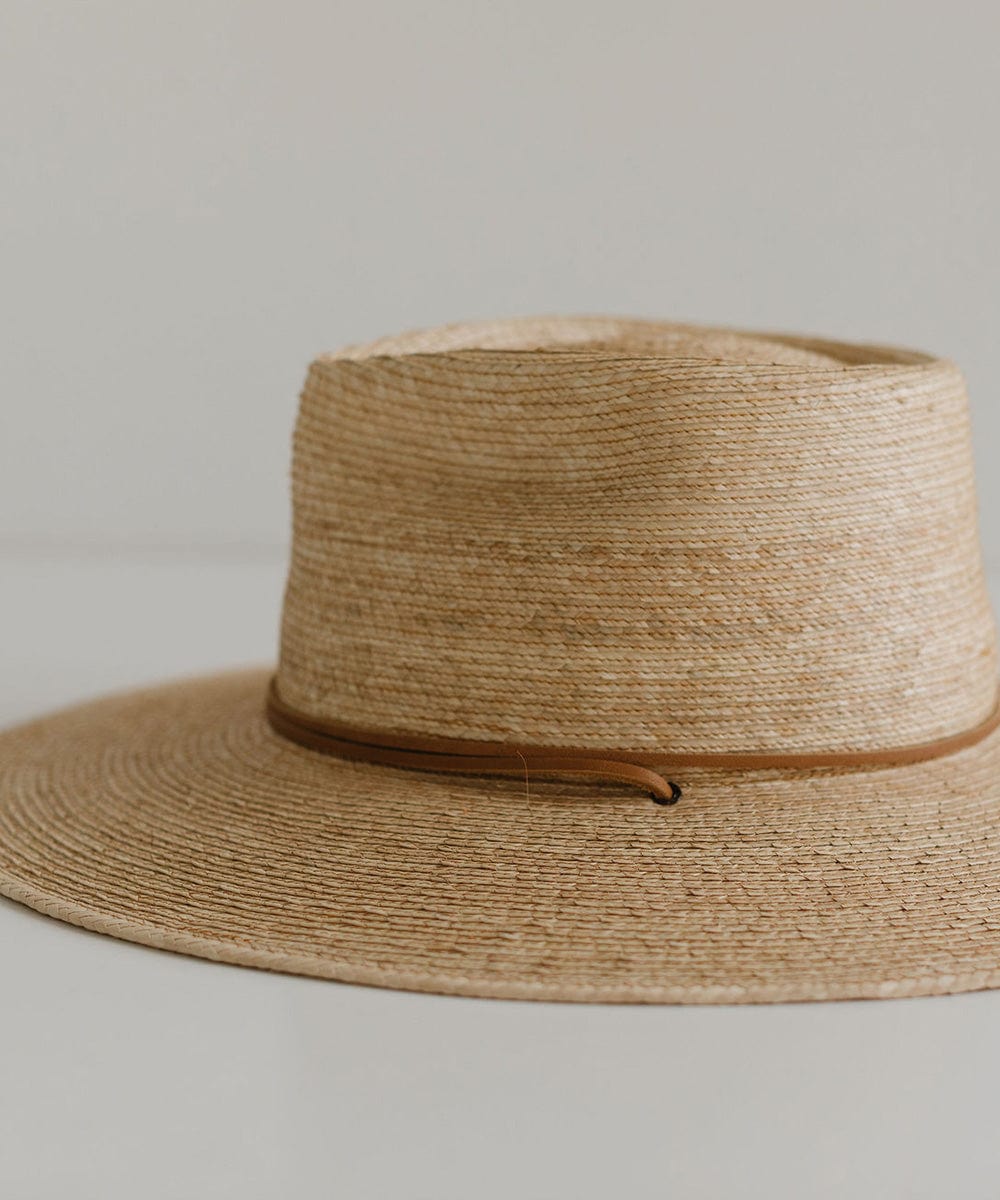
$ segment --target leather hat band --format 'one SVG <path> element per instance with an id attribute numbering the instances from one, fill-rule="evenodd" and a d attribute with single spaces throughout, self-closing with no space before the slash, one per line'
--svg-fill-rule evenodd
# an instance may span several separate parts
<path id="1" fill-rule="evenodd" d="M 740 771 L 773 769 L 804 770 L 826 768 L 856 768 L 909 765 L 944 757 L 979 743 L 1000 726 L 1000 700 L 985 721 L 971 729 L 927 743 L 869 751 L 827 752 L 697 752 L 625 751 L 559 747 L 380 732 L 309 716 L 287 705 L 278 694 L 276 681 L 272 679 L 267 698 L 266 716 L 274 732 L 302 746 L 346 760 L 425 771 L 477 775 L 525 776 L 534 775 L 587 775 L 632 785 L 649 792 L 658 803 L 673 804 L 680 798 L 681 789 L 659 772 L 687 767 Z"/>

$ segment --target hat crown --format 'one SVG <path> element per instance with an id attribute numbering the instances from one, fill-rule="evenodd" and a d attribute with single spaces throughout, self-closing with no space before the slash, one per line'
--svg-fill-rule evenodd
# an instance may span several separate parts
<path id="1" fill-rule="evenodd" d="M 285 701 L 312 716 L 385 731 L 584 747 L 675 751 L 876 749 L 933 740 L 975 726 L 992 709 L 998 689 L 995 632 L 981 565 L 966 397 L 962 376 L 954 364 L 911 352 L 635 321 L 594 318 L 508 321 L 448 327 L 344 351 L 313 362 L 302 395 L 293 459 L 293 547 L 284 609 L 278 686 Z"/>

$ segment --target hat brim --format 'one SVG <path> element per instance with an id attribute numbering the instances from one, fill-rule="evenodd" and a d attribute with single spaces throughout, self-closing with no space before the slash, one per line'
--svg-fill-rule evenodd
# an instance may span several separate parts
<path id="1" fill-rule="evenodd" d="M 0 892 L 54 917 L 135 942 L 227 962 L 387 987 L 491 997 L 604 1002 L 757 1002 L 940 994 L 1000 986 L 1000 733 L 961 753 L 918 766 L 857 771 L 685 773 L 682 803 L 663 808 L 625 785 L 435 775 L 340 761 L 291 744 L 272 732 L 263 715 L 269 671 L 233 672 L 103 699 L 0 734 Z"/>

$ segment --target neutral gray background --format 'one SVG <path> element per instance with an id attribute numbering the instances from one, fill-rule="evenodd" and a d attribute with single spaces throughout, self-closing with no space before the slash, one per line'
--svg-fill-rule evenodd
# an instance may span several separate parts
<path id="1" fill-rule="evenodd" d="M 913 344 L 956 358 L 969 374 L 982 466 L 997 454 L 1000 374 L 1000 153 L 1000 5 L 976 3 L 651 0 L 387 1 L 262 0 L 0 0 L 0 119 L 2 123 L 0 541 L 13 546 L 197 546 L 278 554 L 286 536 L 286 458 L 295 398 L 310 357 L 340 344 L 441 321 L 519 313 L 610 311 Z M 1000 475 L 981 472 L 988 550 L 1000 560 Z"/>
<path id="2" fill-rule="evenodd" d="M 987 556 L 1000 568 L 999 344 L 1000 8 L 991 3 L 563 2 L 336 3 L 237 0 L 0 0 L 0 724 L 109 688 L 273 656 L 287 525 L 287 456 L 296 396 L 309 357 L 340 344 L 439 321 L 519 313 L 609 311 L 912 344 L 957 358 L 971 381 Z M 0 901 L 0 1192 L 28 1200 L 207 1200 L 336 1195 L 355 1200 L 659 1197 L 995 1198 L 1000 1188 L 1000 993 L 917 1001 L 700 1010 L 502 1004 L 380 992 L 216 966 L 93 937 Z"/>

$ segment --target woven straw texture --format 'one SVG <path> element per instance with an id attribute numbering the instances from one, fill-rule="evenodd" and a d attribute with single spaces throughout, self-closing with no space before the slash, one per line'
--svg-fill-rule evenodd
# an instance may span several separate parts
<path id="1" fill-rule="evenodd" d="M 314 362 L 303 393 L 293 465 L 294 532 L 277 683 L 284 700 L 311 715 L 388 731 L 642 751 L 866 751 L 933 740 L 979 724 L 997 700 L 996 640 L 980 562 L 964 385 L 954 365 L 910 352 L 598 318 L 509 321 L 439 329 L 350 349 Z M 91 703 L 0 736 L 0 891 L 54 916 L 124 938 L 216 959 L 371 984 L 487 996 L 576 1000 L 729 1002 L 934 994 L 1000 985 L 1000 736 L 918 767 L 681 773 L 682 803 L 663 809 L 629 786 L 594 781 L 460 777 L 343 762 L 289 743 L 265 723 L 267 671 L 194 680 Z"/>

